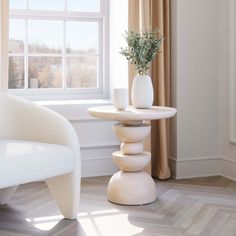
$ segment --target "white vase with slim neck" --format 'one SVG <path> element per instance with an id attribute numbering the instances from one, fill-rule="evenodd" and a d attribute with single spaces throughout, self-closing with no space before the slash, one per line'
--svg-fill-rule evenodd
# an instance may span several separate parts
<path id="1" fill-rule="evenodd" d="M 149 108 L 152 106 L 154 97 L 153 92 L 153 87 L 151 79 L 149 75 L 136 75 L 133 80 L 132 84 L 131 95 L 131 99 L 132 105 L 136 108 Z"/>

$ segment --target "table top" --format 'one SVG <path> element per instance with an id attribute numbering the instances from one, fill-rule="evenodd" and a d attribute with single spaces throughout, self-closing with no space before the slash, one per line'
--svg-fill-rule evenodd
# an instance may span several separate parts
<path id="1" fill-rule="evenodd" d="M 117 110 L 114 106 L 100 106 L 96 107 L 93 107 L 88 109 L 88 113 L 92 116 L 98 118 L 108 120 L 129 121 L 154 120 L 173 117 L 176 114 L 177 110 L 176 108 L 159 106 L 152 106 L 151 108 L 145 109 L 137 109 L 132 106 L 129 106 L 125 111 L 121 111 Z"/>

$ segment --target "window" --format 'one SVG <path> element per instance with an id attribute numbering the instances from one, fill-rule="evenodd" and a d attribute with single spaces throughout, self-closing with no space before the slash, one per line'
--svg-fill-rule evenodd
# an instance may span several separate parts
<path id="1" fill-rule="evenodd" d="M 50 97 L 62 99 L 64 96 L 72 98 L 102 98 L 106 97 L 108 84 L 107 79 L 108 43 L 108 15 L 107 17 L 108 0 L 20 0 L 10 0 L 9 46 L 9 78 L 8 83 L 10 91 L 16 94 L 33 96 Z"/>

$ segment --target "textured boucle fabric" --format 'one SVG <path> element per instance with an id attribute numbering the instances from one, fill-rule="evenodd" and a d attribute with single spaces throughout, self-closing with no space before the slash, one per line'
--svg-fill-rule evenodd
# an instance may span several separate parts
<path id="1" fill-rule="evenodd" d="M 12 188 L 7 188 L 16 186 L 20 184 L 40 180 L 45 180 L 53 197 L 54 197 L 63 215 L 67 218 L 72 219 L 76 217 L 78 211 L 80 191 L 81 170 L 80 149 L 78 138 L 71 124 L 62 116 L 50 110 L 36 104 L 30 101 L 6 94 L 0 94 L 0 186 L 0 196 L 0 204 L 6 202 L 13 193 Z M 1 191 L 4 198 L 4 200 L 1 200 Z M 12 146 L 8 150 L 4 150 L 8 146 Z M 18 162 L 20 158 L 23 163 L 19 164 Z M 16 175 L 13 179 L 13 171 Z M 12 160 L 7 159 L 10 155 Z"/>

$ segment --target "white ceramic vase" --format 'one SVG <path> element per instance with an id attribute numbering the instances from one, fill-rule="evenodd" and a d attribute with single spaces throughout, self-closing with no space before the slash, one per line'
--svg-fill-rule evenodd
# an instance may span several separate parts
<path id="1" fill-rule="evenodd" d="M 131 95 L 131 99 L 132 105 L 136 108 L 149 108 L 152 106 L 153 102 L 153 87 L 151 79 L 149 75 L 136 75 L 133 80 L 132 84 Z"/>

